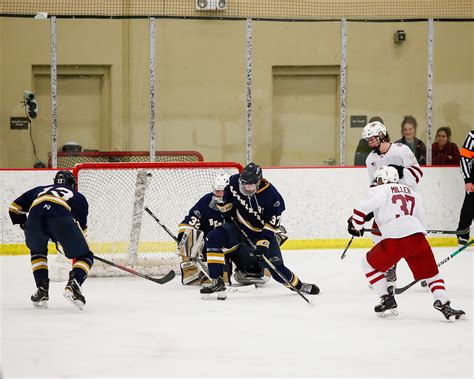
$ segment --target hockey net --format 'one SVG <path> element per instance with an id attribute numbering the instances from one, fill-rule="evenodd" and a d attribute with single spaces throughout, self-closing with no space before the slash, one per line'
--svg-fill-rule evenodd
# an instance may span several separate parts
<path id="1" fill-rule="evenodd" d="M 197 163 L 125 163 L 103 164 L 80 164 L 75 167 L 74 173 L 78 181 L 78 189 L 86 198 L 89 204 L 89 209 L 87 239 L 91 249 L 95 254 L 115 263 L 126 265 L 144 274 L 162 276 L 172 269 L 179 273 L 179 258 L 176 254 L 176 243 L 151 216 L 145 212 L 143 208 L 148 207 L 173 234 L 177 235 L 178 226 L 195 203 L 207 193 L 211 192 L 215 177 L 221 173 L 236 174 L 242 170 L 242 166 L 237 163 L 195 162 Z M 127 273 L 96 260 L 90 274 L 96 276 L 119 276 Z M 71 264 L 63 258 L 57 257 L 63 264 L 54 264 L 55 270 L 52 274 L 55 280 L 65 280 Z"/>
<path id="2" fill-rule="evenodd" d="M 106 163 L 129 162 L 150 162 L 150 153 L 147 151 L 71 151 L 73 152 L 57 151 L 57 167 L 66 168 L 71 168 L 80 163 Z M 155 162 L 199 162 L 204 160 L 202 154 L 196 151 L 156 151 L 155 156 Z M 48 167 L 52 167 L 51 156 L 51 152 L 49 155 Z"/>

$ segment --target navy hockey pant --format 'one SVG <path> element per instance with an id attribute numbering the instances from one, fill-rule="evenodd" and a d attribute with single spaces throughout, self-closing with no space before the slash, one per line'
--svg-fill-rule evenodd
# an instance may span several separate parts
<path id="1" fill-rule="evenodd" d="M 48 266 L 47 262 L 48 244 L 49 239 L 59 242 L 67 258 L 76 260 L 72 269 L 79 284 L 83 283 L 93 264 L 93 255 L 90 251 L 87 242 L 79 226 L 72 216 L 50 217 L 41 216 L 37 217 L 29 217 L 25 225 L 26 246 L 30 249 L 31 256 L 32 268 L 37 287 L 44 280 L 48 279 Z"/>
<path id="2" fill-rule="evenodd" d="M 232 223 L 226 223 L 210 232 L 207 238 L 207 252 L 209 273 L 212 279 L 223 275 L 224 257 L 229 257 L 236 265 L 240 269 L 240 267 L 249 267 L 255 260 L 254 250 L 248 243 L 236 226 Z M 265 255 L 287 280 L 297 288 L 301 288 L 301 282 L 284 264 L 280 248 L 275 236 L 270 240 L 270 246 Z M 273 278 L 280 283 L 284 283 L 284 280 L 277 274 L 263 261 L 261 264 L 262 268 L 269 268 Z"/>

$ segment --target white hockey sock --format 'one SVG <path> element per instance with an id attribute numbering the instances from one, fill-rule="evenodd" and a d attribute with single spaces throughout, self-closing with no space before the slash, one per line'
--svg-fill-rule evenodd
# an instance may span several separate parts
<path id="1" fill-rule="evenodd" d="M 445 288 L 445 284 L 443 279 L 439 274 L 436 275 L 430 278 L 426 279 L 426 281 L 431 292 L 435 300 L 440 300 L 442 304 L 445 304 L 449 300 L 446 289 Z"/>
<path id="2" fill-rule="evenodd" d="M 384 273 L 375 269 L 370 265 L 365 256 L 362 261 L 362 268 L 364 272 L 366 277 L 379 297 L 383 296 L 388 294 L 387 287 L 387 281 Z"/>

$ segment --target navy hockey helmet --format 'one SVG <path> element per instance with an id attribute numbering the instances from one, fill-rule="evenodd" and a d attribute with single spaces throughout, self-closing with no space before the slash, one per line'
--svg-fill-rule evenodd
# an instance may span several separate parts
<path id="1" fill-rule="evenodd" d="M 240 175 L 240 179 L 241 183 L 246 184 L 256 184 L 261 180 L 262 176 L 262 168 L 258 165 L 252 162 L 245 166 L 245 167 L 243 171 Z"/>
<path id="2" fill-rule="evenodd" d="M 54 178 L 54 184 L 60 184 L 67 185 L 73 188 L 77 187 L 76 186 L 76 180 L 72 172 L 64 170 L 59 170 L 56 174 Z"/>

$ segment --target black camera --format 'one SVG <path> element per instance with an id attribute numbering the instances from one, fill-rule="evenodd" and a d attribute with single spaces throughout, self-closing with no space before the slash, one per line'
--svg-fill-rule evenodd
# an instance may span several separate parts
<path id="1" fill-rule="evenodd" d="M 38 105 L 34 95 L 32 91 L 25 90 L 24 93 L 23 97 L 24 99 L 24 103 L 27 108 L 28 116 L 33 119 L 37 117 L 38 113 Z"/>
<path id="2" fill-rule="evenodd" d="M 397 30 L 394 34 L 394 39 L 395 43 L 402 43 L 406 41 L 406 34 L 404 30 Z"/>

